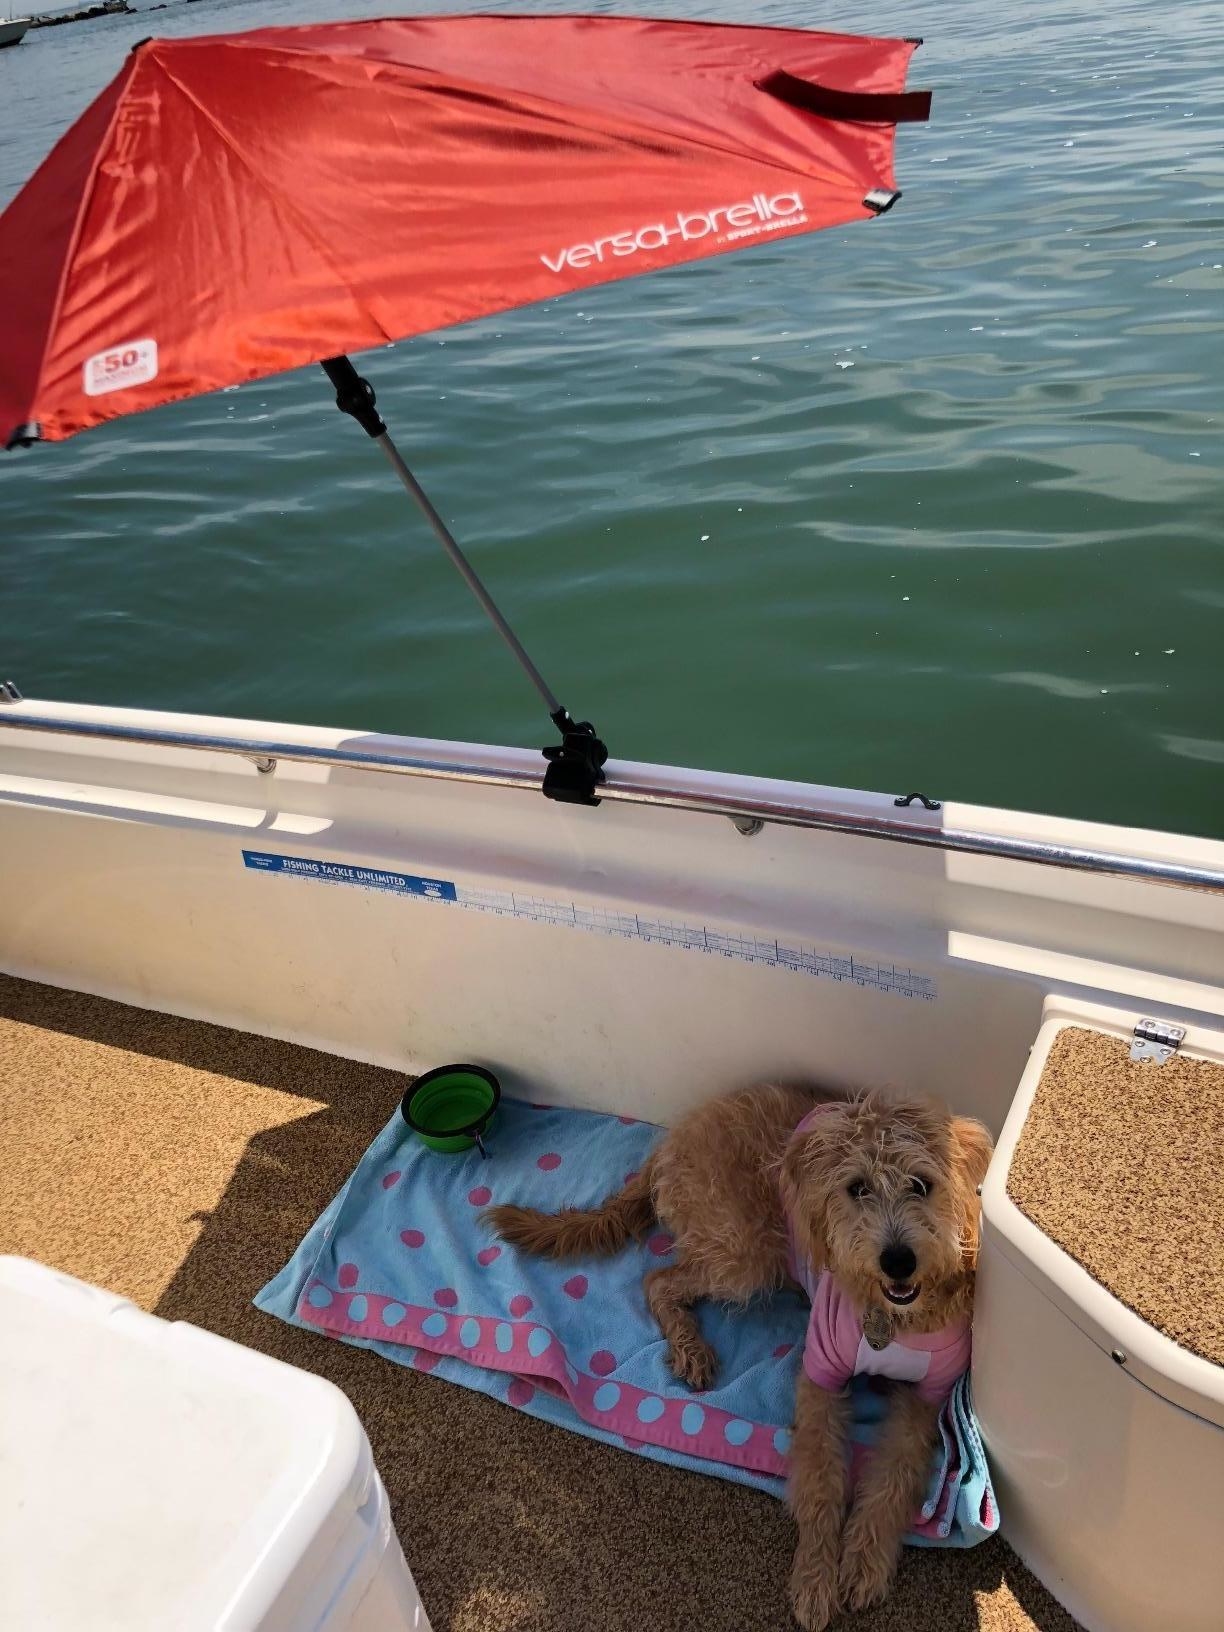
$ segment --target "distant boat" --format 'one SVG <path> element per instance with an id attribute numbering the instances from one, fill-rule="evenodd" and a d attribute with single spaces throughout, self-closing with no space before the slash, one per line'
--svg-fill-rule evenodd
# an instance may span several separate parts
<path id="1" fill-rule="evenodd" d="M 24 37 L 31 24 L 32 19 L 28 18 L 0 20 L 0 48 L 19 44 Z"/>

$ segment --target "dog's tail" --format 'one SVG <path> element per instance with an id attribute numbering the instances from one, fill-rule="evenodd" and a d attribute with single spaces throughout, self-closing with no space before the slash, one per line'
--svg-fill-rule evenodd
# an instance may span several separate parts
<path id="1" fill-rule="evenodd" d="M 566 1258 L 590 1255 L 609 1256 L 623 1249 L 631 1238 L 641 1238 L 656 1219 L 651 1191 L 650 1161 L 617 1192 L 593 1210 L 566 1209 L 554 1214 L 512 1204 L 498 1205 L 487 1210 L 482 1217 L 503 1240 L 527 1253 L 554 1258 Z"/>

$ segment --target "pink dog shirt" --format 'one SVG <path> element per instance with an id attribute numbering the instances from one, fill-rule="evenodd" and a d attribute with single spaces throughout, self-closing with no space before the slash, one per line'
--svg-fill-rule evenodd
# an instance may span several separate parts
<path id="1" fill-rule="evenodd" d="M 799 1249 L 793 1218 L 787 1213 L 790 1238 L 789 1269 L 793 1277 L 807 1291 L 812 1305 L 803 1354 L 803 1370 L 815 1384 L 832 1392 L 844 1388 L 855 1374 L 872 1374 L 915 1384 L 920 1397 L 931 1402 L 943 1402 L 969 1364 L 971 1343 L 969 1319 L 963 1317 L 937 1332 L 920 1334 L 902 1332 L 882 1350 L 874 1350 L 863 1335 L 861 1315 L 831 1275 L 814 1270 L 810 1260 Z M 823 1103 L 807 1114 L 796 1127 L 794 1138 L 808 1131 L 821 1113 L 837 1107 Z"/>

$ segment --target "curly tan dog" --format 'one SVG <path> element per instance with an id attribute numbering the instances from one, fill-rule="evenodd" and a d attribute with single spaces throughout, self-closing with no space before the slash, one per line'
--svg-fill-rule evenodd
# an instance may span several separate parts
<path id="1" fill-rule="evenodd" d="M 797 1394 L 789 1495 L 798 1533 L 790 1594 L 797 1619 L 812 1632 L 824 1627 L 840 1606 L 860 1610 L 884 1597 L 895 1570 L 904 1533 L 924 1490 L 943 1397 L 966 1362 L 979 1217 L 977 1194 L 993 1149 L 986 1128 L 929 1100 L 891 1099 L 875 1091 L 845 1097 L 776 1085 L 731 1092 L 696 1109 L 669 1131 L 636 1178 L 598 1208 L 548 1214 L 511 1205 L 494 1207 L 486 1217 L 503 1239 L 523 1250 L 557 1258 L 616 1252 L 659 1220 L 675 1236 L 676 1261 L 645 1276 L 646 1299 L 668 1343 L 673 1373 L 696 1389 L 710 1385 L 718 1362 L 691 1312 L 703 1297 L 735 1305 L 797 1280 L 814 1303 Z M 858 1370 L 894 1378 L 890 1411 L 881 1439 L 847 1510 L 848 1377 Z"/>

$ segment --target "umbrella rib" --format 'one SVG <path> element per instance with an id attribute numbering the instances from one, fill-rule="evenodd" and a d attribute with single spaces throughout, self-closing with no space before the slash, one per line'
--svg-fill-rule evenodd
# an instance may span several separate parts
<path id="1" fill-rule="evenodd" d="M 281 196 L 260 173 L 256 165 L 201 101 L 159 60 L 155 58 L 164 75 L 175 88 L 211 127 L 226 147 L 238 160 L 279 209 L 292 219 L 298 229 L 320 256 L 384 340 L 389 341 L 394 338 L 379 320 L 366 301 L 355 292 L 333 258 L 325 239 L 315 233 L 308 222 L 295 207 Z"/>

